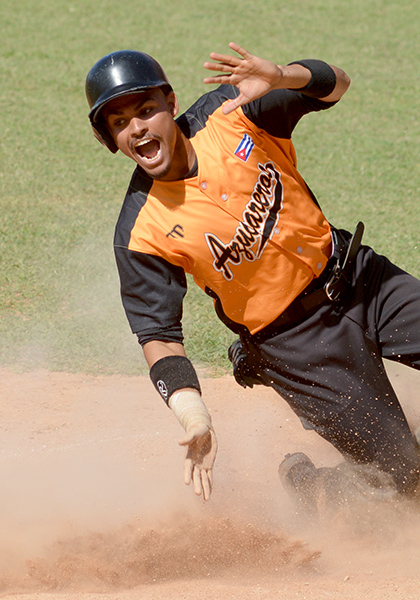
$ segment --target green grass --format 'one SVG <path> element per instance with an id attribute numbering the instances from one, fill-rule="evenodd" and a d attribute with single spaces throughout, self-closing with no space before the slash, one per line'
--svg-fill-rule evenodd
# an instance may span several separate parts
<path id="1" fill-rule="evenodd" d="M 284 64 L 298 58 L 318 57 L 343 67 L 352 78 L 352 86 L 337 108 L 302 120 L 294 138 L 301 172 L 318 197 L 329 219 L 336 225 L 351 229 L 360 218 L 367 224 L 366 241 L 417 276 L 420 272 L 418 191 L 420 186 L 418 97 L 420 85 L 417 70 L 419 59 L 417 3 L 372 0 L 344 3 L 337 0 L 303 0 L 291 3 L 221 0 L 172 3 L 168 0 L 144 1 L 77 0 L 1 0 L 0 11 L 2 33 L 0 45 L 0 180 L 1 202 L 0 235 L 0 364 L 24 369 L 37 368 L 86 372 L 135 373 L 145 369 L 140 350 L 130 331 L 121 306 L 112 248 L 113 229 L 133 165 L 121 155 L 112 156 L 94 140 L 89 128 L 83 82 L 90 67 L 99 57 L 115 49 L 132 48 L 147 51 L 161 61 L 180 99 L 181 111 L 205 91 L 203 63 L 211 50 L 224 51 L 231 39 L 266 57 Z M 233 336 L 213 316 L 211 300 L 191 284 L 185 304 L 186 348 L 194 362 L 219 374 L 227 367 L 226 349 Z"/>

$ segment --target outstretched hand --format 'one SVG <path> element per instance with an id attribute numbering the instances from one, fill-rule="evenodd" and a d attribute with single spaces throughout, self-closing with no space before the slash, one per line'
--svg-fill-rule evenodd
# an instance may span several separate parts
<path id="1" fill-rule="evenodd" d="M 223 113 L 228 114 L 237 108 L 258 98 L 273 89 L 280 87 L 280 82 L 283 75 L 280 67 L 273 62 L 257 57 L 235 43 L 231 42 L 228 46 L 242 57 L 220 54 L 212 52 L 209 57 L 218 63 L 205 62 L 204 67 L 211 71 L 222 71 L 217 75 L 204 78 L 204 83 L 209 84 L 230 84 L 236 86 L 240 93 L 237 98 L 230 101 L 223 106 Z"/>
<path id="2" fill-rule="evenodd" d="M 213 482 L 212 470 L 217 451 L 217 440 L 214 431 L 204 424 L 192 428 L 187 432 L 186 437 L 179 441 L 179 444 L 186 447 L 184 479 L 187 486 L 193 480 L 194 492 L 198 495 L 203 494 L 204 500 L 208 500 L 211 494 Z"/>

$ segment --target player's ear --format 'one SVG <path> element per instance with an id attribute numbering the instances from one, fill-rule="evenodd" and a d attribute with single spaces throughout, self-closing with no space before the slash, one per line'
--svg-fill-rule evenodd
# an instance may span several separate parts
<path id="1" fill-rule="evenodd" d="M 174 92 L 172 90 L 167 96 L 167 102 L 170 109 L 173 117 L 174 117 L 178 114 L 179 110 L 179 105 L 178 100 Z"/>

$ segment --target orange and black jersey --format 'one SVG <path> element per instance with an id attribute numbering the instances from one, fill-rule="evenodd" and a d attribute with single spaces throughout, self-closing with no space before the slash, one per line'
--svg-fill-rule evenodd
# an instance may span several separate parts
<path id="1" fill-rule="evenodd" d="M 186 289 L 186 273 L 190 273 L 198 285 L 216 300 L 219 316 L 234 329 L 245 328 L 254 334 L 273 321 L 313 279 L 321 274 L 328 261 L 331 241 L 330 227 L 314 198 L 296 168 L 296 157 L 291 135 L 300 118 L 307 113 L 328 108 L 333 105 L 290 90 L 274 91 L 227 115 L 222 114 L 221 105 L 239 93 L 233 86 L 222 86 L 202 97 L 176 121 L 192 144 L 197 157 L 197 169 L 183 180 L 169 182 L 153 180 L 137 167 L 130 183 L 115 232 L 115 251 L 121 283 L 122 300 L 131 327 L 142 343 L 152 340 L 182 341 L 182 304 Z"/>

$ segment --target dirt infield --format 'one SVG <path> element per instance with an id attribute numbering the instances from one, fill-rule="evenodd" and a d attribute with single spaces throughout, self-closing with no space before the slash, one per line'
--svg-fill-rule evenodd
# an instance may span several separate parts
<path id="1" fill-rule="evenodd" d="M 1 406 L 0 469 L 0 597 L 5 599 L 110 600 L 252 599 L 353 600 L 420 600 L 420 502 L 404 501 L 353 506 L 318 524 L 302 523 L 276 477 L 278 465 L 286 452 L 304 451 L 320 466 L 339 463 L 339 454 L 313 432 L 304 431 L 295 415 L 273 391 L 260 387 L 244 391 L 229 377 L 202 380 L 203 391 L 218 435 L 219 449 L 212 500 L 206 504 L 182 483 L 183 449 L 176 444 L 182 433 L 172 414 L 158 397 L 147 378 L 98 377 L 42 372 L 22 374 L 0 369 Z M 413 428 L 420 426 L 419 374 L 390 364 L 390 374 Z"/>

